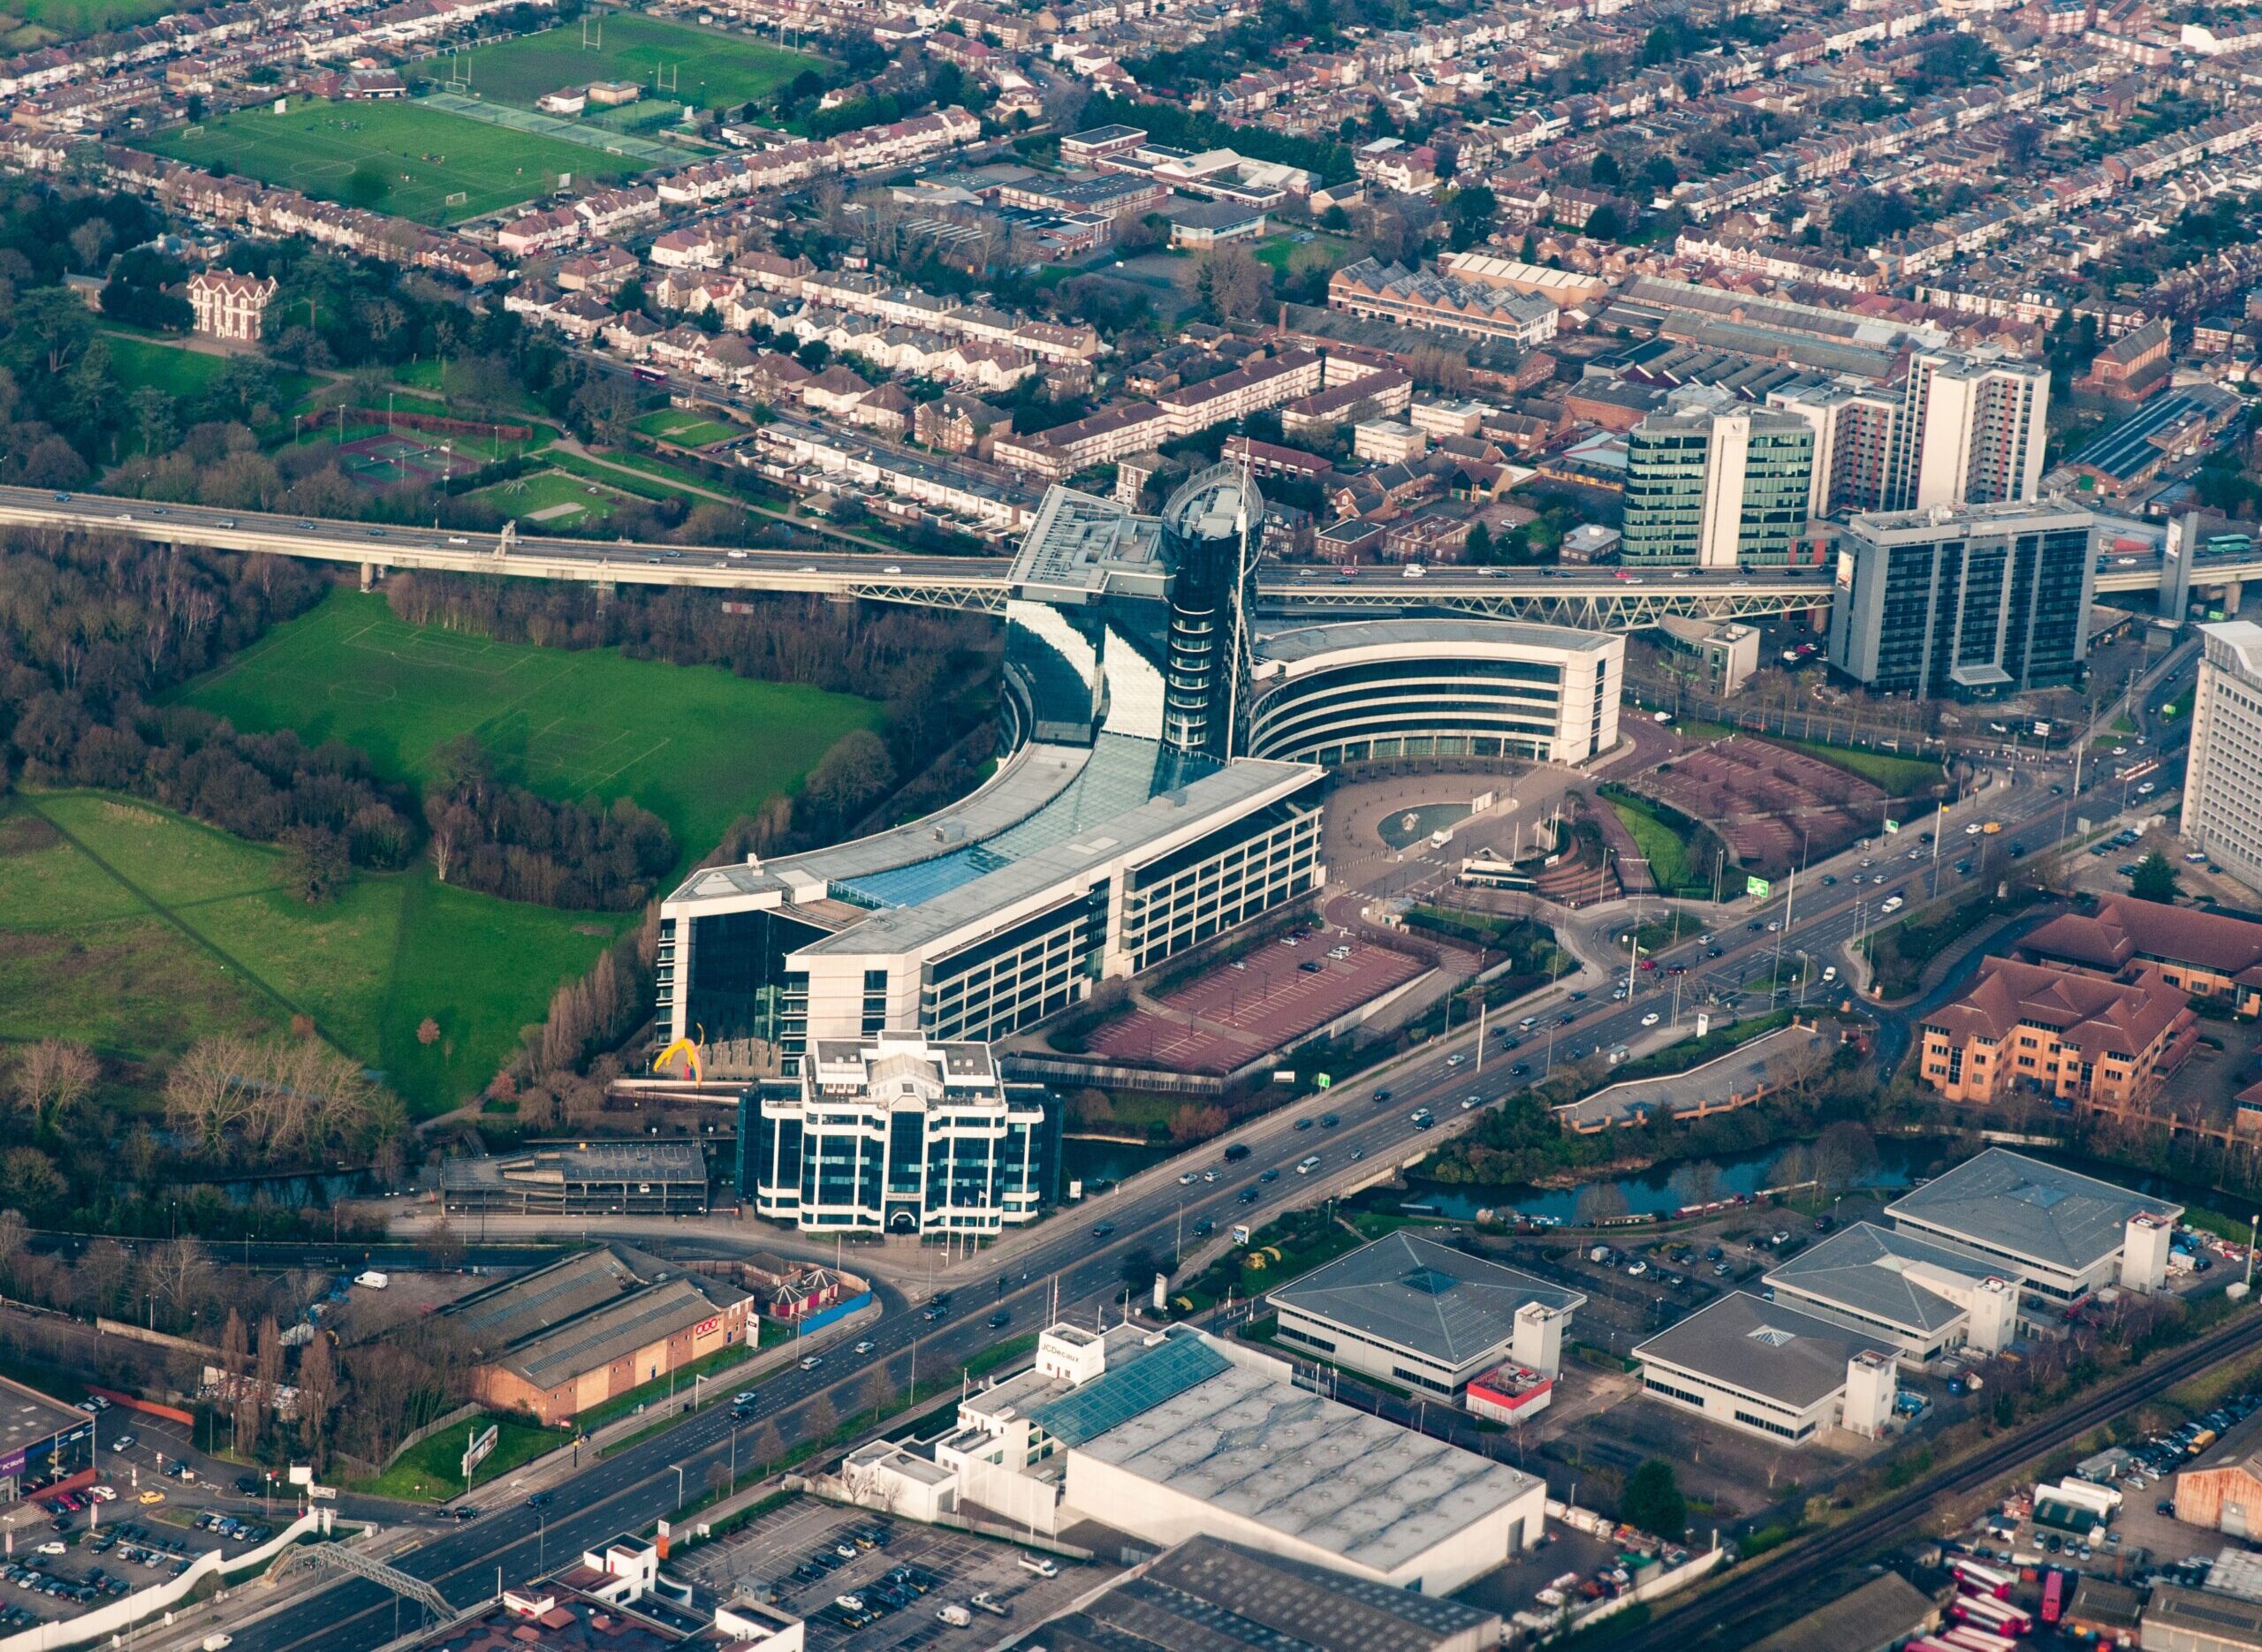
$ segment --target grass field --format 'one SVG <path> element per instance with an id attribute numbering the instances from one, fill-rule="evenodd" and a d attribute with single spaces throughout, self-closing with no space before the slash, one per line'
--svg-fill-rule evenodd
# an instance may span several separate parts
<path id="1" fill-rule="evenodd" d="M 806 69 L 819 67 L 819 59 L 753 39 L 657 19 L 614 12 L 602 18 L 602 47 L 584 46 L 579 23 L 479 48 L 459 57 L 452 55 L 428 60 L 418 71 L 428 80 L 444 81 L 452 72 L 466 75 L 472 93 L 531 109 L 538 98 L 564 87 L 603 80 L 636 80 L 648 89 L 648 99 L 635 107 L 640 115 L 653 100 L 712 110 L 768 96 Z M 597 19 L 591 17 L 591 39 L 597 38 Z"/>
<path id="2" fill-rule="evenodd" d="M 1327 255 L 1331 269 L 1347 261 L 1355 245 L 1347 238 L 1315 231 L 1308 242 L 1299 242 L 1290 234 L 1273 235 L 1257 243 L 1251 251 L 1257 261 L 1278 271 L 1287 272 L 1291 256 L 1302 246 L 1314 246 Z"/>
<path id="3" fill-rule="evenodd" d="M 443 1430 L 411 1448 L 379 1476 L 353 1483 L 350 1489 L 362 1493 L 413 1501 L 444 1500 L 495 1479 L 568 1443 L 571 1436 L 564 1431 L 543 1428 L 518 1418 L 484 1414 Z M 475 1466 L 468 1487 L 460 1472 L 462 1455 L 472 1434 L 492 1424 L 497 1428 L 497 1443 L 488 1457 Z"/>
<path id="4" fill-rule="evenodd" d="M 687 447 L 696 447 L 724 441 L 744 433 L 740 428 L 686 410 L 666 409 L 644 415 L 634 421 L 634 428 L 641 434 Z"/>
<path id="5" fill-rule="evenodd" d="M 310 614 L 284 625 L 219 671 L 193 685 L 186 698 L 248 729 L 292 728 L 311 743 L 335 738 L 367 752 L 383 775 L 421 783 L 434 748 L 459 733 L 474 733 L 495 755 L 504 777 L 557 799 L 632 797 L 667 822 L 687 858 L 707 853 L 736 818 L 776 792 L 793 788 L 840 733 L 878 722 L 876 704 L 816 690 L 743 680 L 721 671 L 633 661 L 611 650 L 572 652 L 497 642 L 394 619 L 383 597 L 339 589 Z"/>
<path id="6" fill-rule="evenodd" d="M 410 102 L 337 103 L 293 98 L 282 116 L 261 106 L 209 121 L 194 132 L 179 126 L 155 135 L 145 147 L 197 165 L 223 163 L 239 172 L 323 199 L 376 209 L 431 224 L 444 224 L 494 211 L 554 188 L 558 174 L 613 182 L 634 175 L 636 169 L 592 148 L 467 119 Z"/>
<path id="7" fill-rule="evenodd" d="M 71 38 L 129 27 L 181 9 L 178 0 L 17 0 L 0 9 L 28 27 L 24 34 L 41 33 L 53 38 Z"/>
<path id="8" fill-rule="evenodd" d="M 612 503 L 620 496 L 595 484 L 553 470 L 490 485 L 465 496 L 505 510 L 531 530 L 588 527 L 609 517 Z"/>
<path id="9" fill-rule="evenodd" d="M 1674 828 L 1636 801 L 1613 797 L 1608 801 L 1648 859 L 1653 883 L 1662 890 L 1674 890 L 1689 882 L 1693 875 L 1684 842 Z"/>
<path id="10" fill-rule="evenodd" d="M 1787 740 L 1780 743 L 1865 778 L 1896 798 L 1913 795 L 1943 780 L 1939 764 L 1931 761 L 1897 756 L 1890 754 L 1801 740 Z"/>
<path id="11" fill-rule="evenodd" d="M 0 1040 L 73 1035 L 114 1056 L 163 1063 L 208 1033 L 278 1031 L 304 1012 L 331 1042 L 379 1070 L 418 1113 L 443 1110 L 485 1082 L 560 981 L 582 974 L 629 917 L 619 914 L 558 913 L 436 884 L 428 869 L 358 878 L 338 902 L 313 908 L 282 891 L 282 855 L 140 802 L 93 792 L 60 792 L 22 800 L 0 828 Z M 429 1015 L 443 1034 L 430 1047 L 417 1042 L 416 1027 Z"/>

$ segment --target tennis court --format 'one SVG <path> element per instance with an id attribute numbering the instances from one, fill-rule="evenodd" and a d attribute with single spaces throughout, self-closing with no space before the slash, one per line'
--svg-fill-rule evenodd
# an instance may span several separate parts
<path id="1" fill-rule="evenodd" d="M 374 489 L 407 481 L 434 483 L 478 469 L 482 460 L 475 455 L 459 455 L 417 436 L 391 433 L 351 440 L 338 450 L 340 467 L 350 479 Z"/>

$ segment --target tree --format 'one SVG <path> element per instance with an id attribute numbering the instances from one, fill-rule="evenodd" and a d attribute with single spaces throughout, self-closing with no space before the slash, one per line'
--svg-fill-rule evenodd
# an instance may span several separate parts
<path id="1" fill-rule="evenodd" d="M 1241 243 L 1232 243 L 1205 251 L 1197 262 L 1196 290 L 1214 315 L 1222 321 L 1251 321 L 1258 318 L 1270 299 L 1271 289 L 1271 271 Z"/>
<path id="2" fill-rule="evenodd" d="M 1686 1500 L 1678 1488 L 1674 1466 L 1665 1459 L 1651 1459 L 1644 1461 L 1628 1480 L 1621 1502 L 1621 1514 L 1625 1522 L 1641 1530 L 1673 1542 L 1681 1540 L 1688 1523 Z"/>
<path id="3" fill-rule="evenodd" d="M 1587 236 L 1597 240 L 1617 241 L 1623 235 L 1623 224 L 1620 212 L 1613 206 L 1606 203 L 1595 208 L 1588 219 L 1584 231 Z"/>
<path id="4" fill-rule="evenodd" d="M 100 1078 L 100 1061 L 85 1044 L 51 1038 L 42 1040 L 25 1050 L 17 1061 L 14 1094 L 19 1107 L 37 1131 L 58 1127 L 86 1098 Z"/>
<path id="5" fill-rule="evenodd" d="M 318 826 L 302 826 L 285 833 L 283 841 L 289 853 L 286 861 L 287 882 L 292 889 L 308 905 L 321 905 L 335 899 L 352 878 L 352 861 L 345 838 L 340 833 Z"/>
<path id="6" fill-rule="evenodd" d="M 896 1391 L 884 1368 L 876 1368 L 868 1374 L 861 1389 L 861 1398 L 863 1406 L 871 1410 L 875 1427 L 879 1423 L 887 1408 L 894 1400 Z"/>
<path id="7" fill-rule="evenodd" d="M 429 1047 L 438 1042 L 442 1031 L 434 1017 L 428 1016 L 421 1020 L 416 1032 L 417 1040 L 421 1046 Z"/>
<path id="8" fill-rule="evenodd" d="M 1625 1194 L 1612 1182 L 1590 1183 L 1582 1189 L 1575 1201 L 1575 1215 L 1579 1225 L 1590 1227 L 1602 1225 L 1628 1215 L 1630 1208 Z"/>
<path id="9" fill-rule="evenodd" d="M 330 1415 L 338 1401 L 338 1380 L 330 1332 L 318 1329 L 300 1356 L 298 1374 L 299 1420 L 308 1451 L 319 1467 Z"/>
<path id="10" fill-rule="evenodd" d="M 1590 183 L 1598 189 L 1614 189 L 1623 182 L 1622 170 L 1617 158 L 1607 150 L 1598 150 L 1590 163 Z"/>
<path id="11" fill-rule="evenodd" d="M 1483 244 L 1490 235 L 1498 215 L 1498 198 L 1492 190 L 1484 185 L 1473 185 L 1456 190 L 1446 208 L 1453 250 L 1463 251 Z"/>
<path id="12" fill-rule="evenodd" d="M 2131 875 L 2131 891 L 2137 898 L 2166 904 L 2174 902 L 2178 891 L 2178 875 L 2173 865 L 2161 852 L 2155 850 L 2140 861 Z"/>
<path id="13" fill-rule="evenodd" d="M 827 1395 L 818 1394 L 810 1403 L 807 1421 L 809 1436 L 816 1442 L 826 1441 L 839 1425 L 839 1420 L 836 1407 Z"/>

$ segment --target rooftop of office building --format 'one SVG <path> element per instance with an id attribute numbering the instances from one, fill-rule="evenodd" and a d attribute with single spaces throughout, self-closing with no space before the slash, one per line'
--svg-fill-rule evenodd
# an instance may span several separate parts
<path id="1" fill-rule="evenodd" d="M 2069 1171 L 1998 1147 L 1983 1152 L 1887 1206 L 1887 1216 L 1917 1222 L 1972 1243 L 2066 1269 L 2083 1270 L 2122 1249 L 2127 1221 L 2139 1214 L 2180 1216 L 2183 1207 Z"/>
<path id="2" fill-rule="evenodd" d="M 1587 1300 L 1583 1295 L 1402 1230 L 1355 1250 L 1268 1294 L 1272 1305 L 1294 1308 L 1383 1341 L 1459 1364 L 1496 1348 L 1513 1336 L 1516 1314 L 1533 1301 L 1559 1311 L 1575 1310 Z"/>
<path id="3" fill-rule="evenodd" d="M 1857 1223 L 1831 1236 L 1768 1272 L 1767 1281 L 1890 1323 L 1935 1331 L 1953 1323 L 1966 1309 L 1930 1289 L 1907 1271 L 1912 1263 L 1978 1281 L 1993 1276 L 1994 1270 L 1961 1253 L 1866 1223 Z"/>
<path id="4" fill-rule="evenodd" d="M 1471 647 L 1548 649 L 1580 653 L 1604 653 L 1617 646 L 1618 640 L 1609 633 L 1546 625 L 1472 617 L 1355 619 L 1297 626 L 1260 635 L 1256 647 L 1259 667 L 1268 663 L 1294 664 L 1327 655 L 1366 648 L 1415 647 L 1436 649 Z"/>
<path id="5" fill-rule="evenodd" d="M 1890 1358 L 1896 1351 L 1886 1344 L 1789 1307 L 1740 1291 L 1727 1295 L 1636 1347 L 1635 1359 L 1673 1365 L 1719 1384 L 1762 1397 L 1795 1411 L 1805 1411 L 1844 1386 L 1848 1360 L 1863 1352 Z"/>

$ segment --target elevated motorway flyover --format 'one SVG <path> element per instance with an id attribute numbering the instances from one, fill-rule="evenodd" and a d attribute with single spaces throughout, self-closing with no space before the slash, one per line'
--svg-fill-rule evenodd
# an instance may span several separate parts
<path id="1" fill-rule="evenodd" d="M 579 581 L 600 586 L 645 585 L 816 595 L 941 608 L 1001 611 L 1012 591 L 1012 557 L 734 549 L 452 531 L 173 504 L 89 493 L 0 487 L 0 527 L 108 533 L 156 545 L 187 545 L 356 564 L 366 584 L 391 568 Z M 1826 608 L 1832 587 L 1824 571 L 1672 571 L 1435 568 L 1411 579 L 1399 567 L 1349 571 L 1269 569 L 1260 579 L 1260 598 L 1271 610 L 1323 618 L 1425 610 L 1458 612 L 1601 629 L 1638 628 L 1668 617 L 1716 619 L 1750 618 Z"/>

